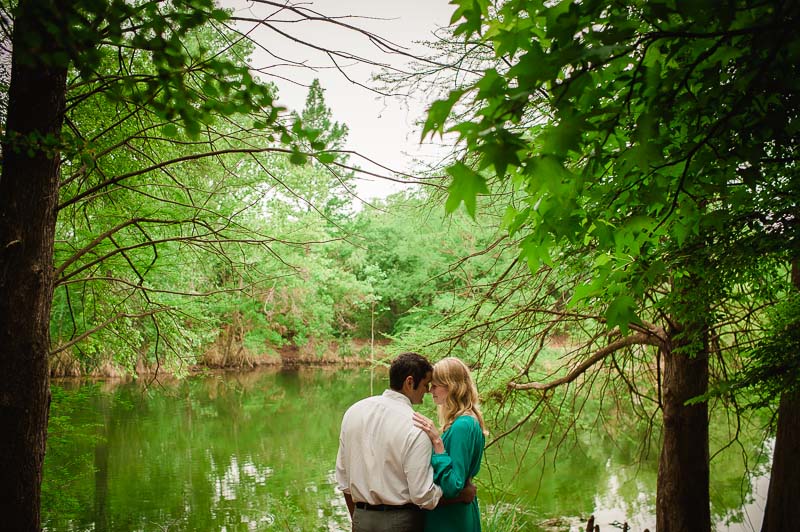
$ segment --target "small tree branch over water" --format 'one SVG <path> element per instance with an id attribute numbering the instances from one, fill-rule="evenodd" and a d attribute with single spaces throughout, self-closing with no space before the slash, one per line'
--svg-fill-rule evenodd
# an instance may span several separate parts
<path id="1" fill-rule="evenodd" d="M 571 382 L 581 376 L 594 365 L 609 356 L 627 347 L 637 345 L 649 345 L 659 347 L 663 347 L 666 342 L 658 340 L 659 336 L 656 332 L 649 334 L 641 333 L 633 334 L 617 339 L 594 353 L 563 377 L 546 383 L 532 382 L 525 383 L 509 382 L 508 387 L 514 390 L 531 390 L 546 391 Z M 661 336 L 665 332 L 661 330 Z M 620 331 L 616 331 L 617 336 Z"/>

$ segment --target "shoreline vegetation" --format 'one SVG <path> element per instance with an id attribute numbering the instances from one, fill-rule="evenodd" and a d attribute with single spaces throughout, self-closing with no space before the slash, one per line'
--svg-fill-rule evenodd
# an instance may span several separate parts
<path id="1" fill-rule="evenodd" d="M 385 337 L 372 341 L 368 338 L 330 339 L 309 338 L 302 346 L 289 341 L 281 347 L 269 344 L 257 351 L 247 347 L 241 341 L 225 342 L 222 336 L 197 356 L 181 358 L 180 364 L 168 366 L 141 354 L 136 361 L 127 365 L 115 359 L 113 352 L 100 357 L 104 361 L 88 366 L 81 363 L 82 356 L 70 350 L 64 350 L 51 357 L 49 363 L 49 375 L 51 379 L 87 378 L 96 379 L 124 379 L 158 375 L 162 376 L 182 377 L 196 374 L 209 370 L 245 370 L 263 367 L 322 367 L 339 366 L 343 367 L 364 366 L 384 362 L 388 364 L 396 353 L 390 347 L 393 341 Z M 567 334 L 555 333 L 548 338 L 547 348 L 561 352 L 573 346 L 573 341 Z M 551 363 L 543 362 L 546 369 L 553 370 Z"/>
<path id="2" fill-rule="evenodd" d="M 89 378 L 94 379 L 124 379 L 155 376 L 176 377 L 190 376 L 210 370 L 244 370 L 262 367 L 300 367 L 339 366 L 343 367 L 366 366 L 390 357 L 386 350 L 390 340 L 376 340 L 372 351 L 369 339 L 351 339 L 347 341 L 321 341 L 312 339 L 303 345 L 288 344 L 281 347 L 271 347 L 257 353 L 240 344 L 233 349 L 221 349 L 217 342 L 193 360 L 185 360 L 177 367 L 167 367 L 156 361 L 146 361 L 142 356 L 129 366 L 119 364 L 110 353 L 103 362 L 91 368 L 82 367 L 79 357 L 69 351 L 61 352 L 51 358 L 49 370 L 51 379 Z"/>

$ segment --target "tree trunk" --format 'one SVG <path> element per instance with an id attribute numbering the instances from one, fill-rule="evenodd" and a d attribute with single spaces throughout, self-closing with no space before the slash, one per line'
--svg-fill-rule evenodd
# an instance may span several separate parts
<path id="1" fill-rule="evenodd" d="M 53 287 L 53 247 L 58 196 L 59 154 L 55 141 L 61 132 L 65 102 L 66 66 L 51 66 L 41 59 L 52 59 L 55 39 L 44 29 L 59 8 L 51 3 L 21 0 L 18 5 L 14 25 L 12 68 L 0 183 L 0 377 L 0 510 L 4 531 L 40 531 L 40 495 L 49 408 L 48 354 L 50 313 Z"/>
<path id="2" fill-rule="evenodd" d="M 706 393 L 708 384 L 708 356 L 707 341 L 703 341 L 702 347 L 688 348 L 686 340 L 679 340 L 680 345 L 672 346 L 663 352 L 664 369 L 662 402 L 663 416 L 663 443 L 660 458 L 657 485 L 657 531 L 662 532 L 709 532 L 710 526 L 708 415 L 707 402 L 688 406 L 683 404 L 689 399 Z"/>
<path id="3" fill-rule="evenodd" d="M 800 397 L 796 394 L 784 393 L 781 397 L 778 412 L 778 422 L 771 474 L 765 511 L 761 532 L 778 532 L 797 528 L 798 519 L 797 512 L 800 505 Z M 796 259 L 792 265 L 792 280 L 796 289 L 800 290 L 800 268 Z"/>
<path id="4" fill-rule="evenodd" d="M 763 524 L 760 532 L 778 532 L 796 529 L 798 522 L 798 504 L 800 504 L 800 398 L 796 395 L 783 394 L 781 398 L 778 413 L 778 425 L 770 480 Z"/>

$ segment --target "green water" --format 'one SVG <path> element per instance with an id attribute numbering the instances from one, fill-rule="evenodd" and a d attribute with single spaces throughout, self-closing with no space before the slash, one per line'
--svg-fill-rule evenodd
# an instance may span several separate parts
<path id="1" fill-rule="evenodd" d="M 333 473 L 341 415 L 352 402 L 383 390 L 386 376 L 365 370 L 304 369 L 291 371 L 263 370 L 246 373 L 223 373 L 160 384 L 63 382 L 55 384 L 43 492 L 44 527 L 51 531 L 217 531 L 281 530 L 349 531 L 349 521 L 342 497 L 334 488 Z M 485 531 L 518 530 L 577 530 L 594 513 L 603 530 L 614 530 L 612 523 L 628 521 L 635 531 L 654 527 L 657 444 L 648 454 L 643 454 L 644 435 L 629 430 L 614 435 L 612 422 L 610 431 L 578 426 L 573 436 L 556 445 L 547 426 L 526 426 L 520 436 L 489 448 L 477 482 Z M 765 469 L 769 454 L 758 435 L 743 435 L 739 440 L 755 442 L 729 448 L 712 461 L 712 510 L 720 532 L 759 529 L 768 479 Z M 758 473 L 743 480 L 744 462 Z M 433 413 L 429 396 L 422 410 Z M 722 441 L 725 435 L 712 431 L 712 437 Z"/>

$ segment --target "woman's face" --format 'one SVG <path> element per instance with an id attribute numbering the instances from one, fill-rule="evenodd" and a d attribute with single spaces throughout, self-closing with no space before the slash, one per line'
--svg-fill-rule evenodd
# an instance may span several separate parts
<path id="1" fill-rule="evenodd" d="M 449 391 L 448 386 L 441 384 L 442 383 L 431 382 L 430 388 L 430 392 L 436 405 L 444 405 Z"/>

